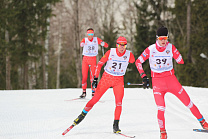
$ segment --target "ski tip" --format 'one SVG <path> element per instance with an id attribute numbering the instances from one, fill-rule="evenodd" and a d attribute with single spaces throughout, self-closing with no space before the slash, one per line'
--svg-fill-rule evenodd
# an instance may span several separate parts
<path id="1" fill-rule="evenodd" d="M 202 129 L 193 129 L 193 131 L 202 131 Z"/>
<path id="2" fill-rule="evenodd" d="M 208 130 L 204 129 L 193 129 L 193 131 L 200 132 L 208 133 Z"/>
<path id="3" fill-rule="evenodd" d="M 121 135 L 128 138 L 135 138 L 137 136 L 131 136 L 124 134 L 120 132 L 118 133 L 114 133 L 117 135 Z"/>

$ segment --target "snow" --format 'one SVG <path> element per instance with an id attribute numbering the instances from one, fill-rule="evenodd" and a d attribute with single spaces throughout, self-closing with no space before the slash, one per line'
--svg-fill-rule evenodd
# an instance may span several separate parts
<path id="1" fill-rule="evenodd" d="M 0 139 L 78 139 L 118 139 L 127 138 L 112 133 L 112 126 L 114 118 L 114 114 L 115 104 L 114 100 L 113 89 L 111 88 L 106 92 L 100 100 L 87 115 L 85 119 L 80 124 L 76 126 L 68 133 L 64 136 L 61 135 L 63 131 L 69 127 L 81 112 L 84 107 L 91 97 L 90 89 L 87 89 L 87 98 L 83 100 L 78 100 L 70 101 L 71 99 L 76 98 L 81 95 L 82 90 L 81 88 L 73 89 L 60 89 L 38 90 L 20 90 L 0 91 Z M 159 139 L 160 136 L 157 121 L 157 108 L 155 104 L 152 92 L 152 89 L 132 88 L 125 88 L 125 95 L 123 101 L 123 109 L 120 121 L 120 128 L 124 134 L 135 136 L 142 139 Z M 192 114 L 189 109 L 182 104 L 174 95 L 168 93 L 165 98 L 166 100 L 166 128 L 168 135 L 168 139 L 204 139 L 208 138 L 208 134 L 204 133 L 192 132 L 193 128 L 201 128 L 200 124 Z M 190 96 L 195 105 L 198 107 L 204 118 L 208 120 L 208 105 L 207 101 L 208 95 L 208 88 L 184 87 Z"/>

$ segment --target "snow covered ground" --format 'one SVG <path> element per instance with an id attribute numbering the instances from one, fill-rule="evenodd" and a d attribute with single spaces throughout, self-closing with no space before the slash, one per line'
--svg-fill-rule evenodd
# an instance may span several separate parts
<path id="1" fill-rule="evenodd" d="M 73 121 L 81 112 L 84 107 L 91 97 L 90 89 L 87 89 L 87 99 L 70 101 L 71 99 L 76 98 L 82 93 L 81 88 L 77 89 L 62 89 L 40 90 L 20 90 L 0 91 L 0 139 L 90 139 L 119 139 L 126 138 L 112 133 L 112 126 L 114 118 L 114 107 L 115 109 L 114 97 L 112 87 L 107 91 L 101 99 L 88 114 L 84 120 L 79 125 L 74 127 L 71 131 L 64 136 L 61 135 L 63 131 L 69 127 L 73 122 Z M 157 108 L 155 104 L 152 92 L 152 89 L 132 88 L 125 88 L 125 94 L 123 102 L 123 109 L 120 121 L 120 128 L 124 134 L 137 136 L 135 137 L 139 139 L 159 139 L 159 128 L 157 122 Z M 204 133 L 192 132 L 193 128 L 202 128 L 198 122 L 188 109 L 174 96 L 169 93 L 166 96 L 166 127 L 168 135 L 168 139 L 208 139 L 208 133 Z M 193 101 L 207 120 L 208 120 L 208 88 L 184 87 Z"/>

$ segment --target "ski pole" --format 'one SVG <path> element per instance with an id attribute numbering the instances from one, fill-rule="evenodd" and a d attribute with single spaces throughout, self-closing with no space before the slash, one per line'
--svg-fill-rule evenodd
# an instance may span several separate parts
<path id="1" fill-rule="evenodd" d="M 89 65 L 89 67 L 91 75 L 92 78 L 93 79 L 94 78 L 92 74 L 91 67 L 91 65 Z M 91 84 L 92 82 L 92 81 L 91 79 Z"/>
<path id="2" fill-rule="evenodd" d="M 133 84 L 128 82 L 127 85 L 137 85 L 142 86 L 144 84 Z"/>
<path id="3" fill-rule="evenodd" d="M 89 65 L 91 76 L 92 77 L 91 84 L 92 84 L 94 78 L 92 74 L 91 67 L 91 65 Z M 92 86 L 93 89 L 96 87 Z"/>
<path id="4" fill-rule="evenodd" d="M 104 57 L 104 46 L 102 46 L 102 51 Z"/>

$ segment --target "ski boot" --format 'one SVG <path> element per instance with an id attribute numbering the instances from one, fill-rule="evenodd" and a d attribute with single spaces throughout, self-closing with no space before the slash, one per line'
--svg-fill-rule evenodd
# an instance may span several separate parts
<path id="1" fill-rule="evenodd" d="M 86 91 L 83 90 L 83 92 L 81 96 L 79 97 L 81 98 L 85 98 L 86 96 Z"/>
<path id="2" fill-rule="evenodd" d="M 119 128 L 118 123 L 119 125 L 119 120 L 114 120 L 113 128 L 113 132 L 116 133 L 120 133 L 121 131 Z"/>
<path id="3" fill-rule="evenodd" d="M 96 91 L 92 90 L 92 98 L 94 96 L 95 92 Z"/>
<path id="4" fill-rule="evenodd" d="M 78 125 L 85 117 L 87 113 L 82 112 L 74 121 L 74 125 Z"/>
<path id="5" fill-rule="evenodd" d="M 164 130 L 160 130 L 160 139 L 167 139 L 167 134 L 165 128 Z"/>
<path id="6" fill-rule="evenodd" d="M 204 118 L 202 121 L 200 121 L 201 126 L 205 129 L 208 130 L 208 124 L 205 120 Z"/>

